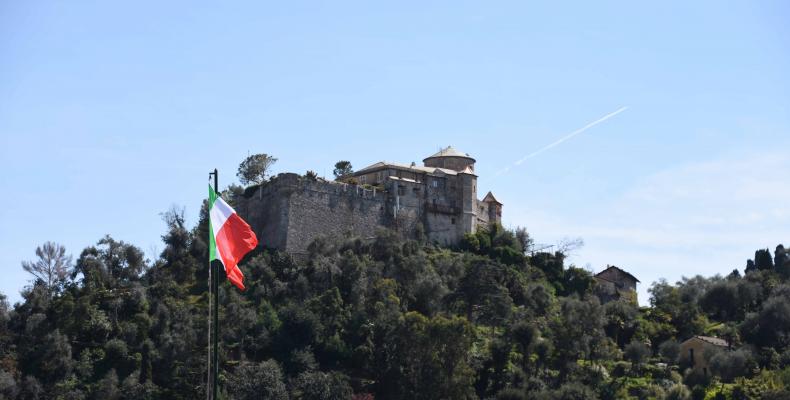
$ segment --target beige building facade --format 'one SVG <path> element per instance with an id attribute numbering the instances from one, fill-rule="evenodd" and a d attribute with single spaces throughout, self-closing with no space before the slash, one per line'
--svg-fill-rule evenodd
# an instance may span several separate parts
<path id="1" fill-rule="evenodd" d="M 697 371 L 702 372 L 706 377 L 709 373 L 708 366 L 708 360 L 711 354 L 705 354 L 711 352 L 729 349 L 729 345 L 724 339 L 706 336 L 694 336 L 680 344 L 680 360 L 681 365 L 686 365 Z"/>

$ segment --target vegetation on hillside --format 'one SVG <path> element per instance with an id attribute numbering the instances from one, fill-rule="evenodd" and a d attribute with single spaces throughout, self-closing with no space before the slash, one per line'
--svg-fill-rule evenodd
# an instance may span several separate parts
<path id="1" fill-rule="evenodd" d="M 319 239 L 310 245 L 308 254 L 297 260 L 280 252 L 258 249 L 242 262 L 247 292 L 223 283 L 220 291 L 221 377 L 222 396 L 235 399 L 665 399 L 787 399 L 790 386 L 790 258 L 783 247 L 758 251 L 743 271 L 709 278 L 697 276 L 672 284 L 661 280 L 650 287 L 650 306 L 641 308 L 628 300 L 601 304 L 595 294 L 595 281 L 587 270 L 565 265 L 563 252 L 526 255 L 529 234 L 496 227 L 467 236 L 457 250 L 439 247 L 420 239 L 405 239 L 390 231 L 383 231 L 374 239 Z M 74 263 L 51 242 L 40 251 L 39 260 L 24 265 L 47 271 L 46 254 L 55 254 L 55 279 L 39 274 L 23 292 L 23 301 L 12 307 L 0 296 L 0 399 L 193 399 L 205 396 L 207 341 L 207 228 L 205 207 L 197 226 L 190 229 L 177 209 L 165 214 L 164 250 L 155 261 L 146 260 L 139 248 L 108 236 L 82 251 Z M 727 338 L 737 350 L 709 354 L 712 375 L 702 376 L 679 364 L 678 342 L 696 334 Z"/>

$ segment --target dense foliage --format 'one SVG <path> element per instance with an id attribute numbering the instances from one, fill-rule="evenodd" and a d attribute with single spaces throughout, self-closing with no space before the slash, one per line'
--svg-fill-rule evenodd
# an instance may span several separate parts
<path id="1" fill-rule="evenodd" d="M 790 261 L 783 246 L 773 253 L 760 249 L 741 275 L 737 269 L 727 276 L 685 278 L 674 285 L 663 281 L 651 285 L 650 307 L 640 308 L 630 301 L 598 302 L 595 281 L 587 270 L 565 265 L 562 252 L 525 255 L 528 234 L 495 228 L 467 236 L 459 249 L 447 249 L 384 230 L 374 239 L 317 240 L 309 246 L 309 253 L 296 259 L 282 253 L 260 249 L 247 256 L 242 266 L 249 290 L 243 293 L 225 282 L 220 291 L 222 393 L 228 399 L 452 399 L 787 398 L 790 379 Z M 207 222 L 204 208 L 199 224 L 190 231 L 178 209 L 165 213 L 164 249 L 158 259 L 150 262 L 137 247 L 107 236 L 82 252 L 63 280 L 36 279 L 23 293 L 24 301 L 11 307 L 0 297 L 0 399 L 194 399 L 205 395 L 207 340 Z M 710 355 L 711 376 L 699 376 L 678 363 L 678 342 L 698 333 L 728 338 L 738 349 Z"/>

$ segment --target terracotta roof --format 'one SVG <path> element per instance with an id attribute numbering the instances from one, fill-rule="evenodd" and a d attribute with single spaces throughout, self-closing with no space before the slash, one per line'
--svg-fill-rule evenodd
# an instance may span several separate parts
<path id="1" fill-rule="evenodd" d="M 605 281 L 611 283 L 617 283 L 609 279 L 595 275 L 594 274 L 593 278 L 599 280 Z"/>
<path id="2" fill-rule="evenodd" d="M 622 269 L 615 266 L 608 266 L 606 269 L 594 275 L 597 276 L 610 269 L 615 269 L 625 274 L 636 281 L 641 283 L 637 278 L 628 272 Z"/>
<path id="3" fill-rule="evenodd" d="M 691 338 L 687 340 L 698 339 L 705 342 L 716 346 L 725 347 L 729 347 L 729 345 L 727 341 L 723 339 L 714 337 L 696 335 Z"/>
<path id="4" fill-rule="evenodd" d="M 418 172 L 431 174 L 440 172 L 449 175 L 457 175 L 458 171 L 444 168 L 428 167 L 414 165 L 414 166 L 405 164 L 383 161 L 379 162 L 375 163 L 353 173 L 354 176 L 358 176 L 364 174 L 376 171 L 382 169 L 392 169 L 409 170 Z"/>
<path id="5" fill-rule="evenodd" d="M 459 151 L 451 146 L 442 149 L 438 152 L 424 159 L 425 160 L 432 158 L 445 157 L 457 157 L 468 158 L 474 160 L 469 154 Z"/>
<path id="6" fill-rule="evenodd" d="M 502 203 L 497 200 L 494 196 L 490 190 L 483 199 L 482 201 L 485 202 L 493 202 L 497 204 L 502 205 Z"/>

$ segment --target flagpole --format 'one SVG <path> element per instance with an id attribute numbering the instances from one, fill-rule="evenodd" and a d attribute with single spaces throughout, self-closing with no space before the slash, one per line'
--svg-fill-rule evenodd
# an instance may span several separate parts
<path id="1" fill-rule="evenodd" d="M 211 259 L 210 251 L 209 250 L 208 265 L 208 280 L 207 284 L 208 290 L 208 320 L 207 343 L 207 359 L 206 392 L 207 400 L 212 400 L 211 396 L 212 394 L 211 383 L 212 357 L 211 353 L 212 335 L 212 286 Z M 211 228 L 209 222 L 209 235 L 212 235 Z M 211 180 L 211 172 L 209 175 L 209 180 Z M 209 210 L 211 206 L 209 202 Z M 210 222 L 210 215 L 209 220 Z"/>
<path id="2" fill-rule="evenodd" d="M 218 347 L 218 318 L 219 306 L 218 308 L 219 300 L 218 294 L 219 280 L 219 272 L 217 263 L 213 263 L 215 270 L 213 274 L 214 305 L 213 324 L 214 331 L 213 340 L 213 361 L 214 365 L 213 367 L 214 371 L 213 378 L 213 395 L 212 400 L 216 400 L 218 395 L 218 374 L 219 370 Z M 214 190 L 219 196 L 218 185 L 218 172 L 215 167 L 213 174 L 214 178 Z"/>

